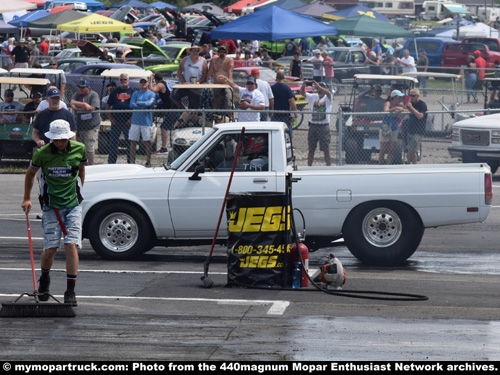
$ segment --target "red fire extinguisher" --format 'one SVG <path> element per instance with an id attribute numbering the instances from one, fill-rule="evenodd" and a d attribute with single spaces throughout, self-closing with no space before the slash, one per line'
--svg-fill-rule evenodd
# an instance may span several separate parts
<path id="1" fill-rule="evenodd" d="M 302 273 L 301 283 L 301 287 L 308 287 L 308 277 L 309 255 L 309 250 L 302 240 L 299 240 L 299 244 L 298 244 L 301 257 L 303 262 Z M 291 253 L 292 263 L 299 262 L 301 261 L 297 253 L 297 246 L 295 243 L 291 248 Z"/>

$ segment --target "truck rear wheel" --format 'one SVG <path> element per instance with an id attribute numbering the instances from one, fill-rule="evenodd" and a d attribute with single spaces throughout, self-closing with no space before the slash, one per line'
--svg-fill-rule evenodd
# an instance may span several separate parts
<path id="1" fill-rule="evenodd" d="M 352 210 L 345 222 L 343 228 L 343 234 L 344 240 L 349 250 L 354 256 L 367 265 L 382 266 L 392 266 L 404 263 L 418 248 L 424 233 L 424 227 L 418 214 L 410 207 L 403 203 L 391 201 L 376 201 L 362 204 Z"/>
<path id="2" fill-rule="evenodd" d="M 148 218 L 140 209 L 130 204 L 116 202 L 114 203 L 105 204 L 93 214 L 89 226 L 89 240 L 95 252 L 104 259 L 113 260 L 120 260 L 131 259 L 145 252 L 149 251 L 152 247 L 152 239 L 154 234 Z"/>

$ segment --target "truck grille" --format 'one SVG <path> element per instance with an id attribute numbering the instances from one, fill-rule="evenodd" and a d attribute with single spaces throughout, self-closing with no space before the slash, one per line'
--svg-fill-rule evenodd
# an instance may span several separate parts
<path id="1" fill-rule="evenodd" d="M 463 129 L 461 132 L 461 138 L 463 146 L 464 145 L 479 146 L 488 146 L 490 143 L 489 131 L 471 130 L 467 130 Z"/>

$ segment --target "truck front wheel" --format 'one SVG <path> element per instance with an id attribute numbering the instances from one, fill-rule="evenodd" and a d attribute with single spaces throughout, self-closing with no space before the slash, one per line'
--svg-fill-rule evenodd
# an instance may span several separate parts
<path id="1" fill-rule="evenodd" d="M 378 201 L 365 203 L 353 209 L 346 219 L 343 228 L 343 236 L 347 247 L 354 256 L 367 265 L 382 266 L 392 266 L 404 263 L 418 248 L 424 233 L 424 227 L 418 214 L 409 206 L 400 202 L 388 201 Z"/>
<path id="2" fill-rule="evenodd" d="M 152 239 L 154 234 L 147 216 L 138 208 L 130 204 L 119 203 L 113 203 L 105 204 L 93 214 L 89 226 L 88 237 L 94 251 L 104 259 L 113 260 L 120 260 L 131 259 L 145 252 L 149 251 L 152 247 Z"/>

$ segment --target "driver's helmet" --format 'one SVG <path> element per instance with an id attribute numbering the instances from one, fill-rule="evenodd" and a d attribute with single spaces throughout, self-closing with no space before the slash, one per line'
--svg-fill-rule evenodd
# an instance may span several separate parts
<path id="1" fill-rule="evenodd" d="M 268 144 L 267 135 L 257 135 L 253 136 L 248 136 L 245 143 L 244 148 L 243 154 L 246 155 L 263 155 L 263 154 L 267 155 L 268 149 Z"/>

